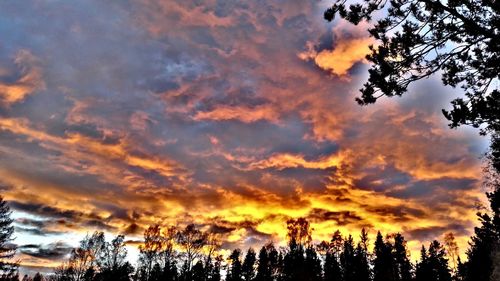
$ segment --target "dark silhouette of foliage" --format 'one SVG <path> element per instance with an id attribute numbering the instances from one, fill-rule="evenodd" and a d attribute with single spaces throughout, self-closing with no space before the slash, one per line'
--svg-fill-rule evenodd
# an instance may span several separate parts
<path id="1" fill-rule="evenodd" d="M 442 82 L 453 87 L 460 86 L 465 90 L 465 98 L 457 98 L 452 103 L 453 109 L 449 112 L 443 110 L 444 115 L 451 121 L 450 126 L 455 127 L 466 123 L 476 127 L 486 123 L 486 129 L 492 131 L 500 131 L 500 91 L 493 88 L 492 82 L 500 78 L 500 6 L 497 1 L 467 0 L 457 1 L 413 0 L 409 1 L 393 0 L 389 1 L 369 0 L 348 5 L 345 0 L 336 0 L 332 6 L 324 12 L 324 18 L 329 21 L 333 20 L 336 14 L 356 25 L 364 20 L 370 21 L 377 11 L 384 10 L 385 16 L 377 20 L 369 31 L 370 35 L 377 40 L 377 46 L 370 46 L 371 52 L 366 58 L 372 63 L 367 82 L 361 90 L 362 96 L 356 100 L 363 105 L 373 103 L 382 96 L 399 96 L 404 94 L 411 83 L 428 77 L 438 72 L 442 73 Z"/>
<path id="2" fill-rule="evenodd" d="M 322 242 L 321 248 L 325 249 L 326 253 L 325 252 L 324 275 L 324 281 L 334 281 L 343 280 L 343 274 L 340 263 L 340 256 L 342 251 L 343 243 L 343 239 L 339 230 L 337 230 L 333 235 L 330 243 Z"/>
<path id="3" fill-rule="evenodd" d="M 242 279 L 242 266 L 240 258 L 241 254 L 241 250 L 237 249 L 234 249 L 229 257 L 230 265 L 228 272 L 228 274 L 226 280 L 229 281 L 241 281 Z"/>
<path id="4" fill-rule="evenodd" d="M 255 251 L 251 248 L 249 248 L 244 259 L 244 261 L 242 265 L 242 274 L 243 280 L 248 281 L 250 281 L 254 279 L 254 275 L 255 275 L 254 269 L 256 261 L 256 255 Z"/>
<path id="5" fill-rule="evenodd" d="M 445 248 L 437 241 L 431 242 L 428 253 L 423 247 L 421 260 L 416 267 L 416 278 L 413 278 L 413 268 L 406 250 L 406 242 L 401 234 L 395 234 L 383 239 L 382 234 L 378 232 L 372 259 L 369 251 L 368 233 L 363 228 L 357 245 L 351 235 L 343 238 L 339 230 L 335 231 L 330 242 L 323 241 L 315 246 L 311 240 L 289 235 L 288 246 L 278 250 L 270 243 L 260 249 L 258 257 L 253 249 L 249 247 L 242 261 L 242 250 L 234 249 L 225 261 L 208 243 L 197 249 L 197 254 L 193 256 L 191 269 L 186 254 L 178 253 L 174 250 L 182 247 L 181 241 L 186 241 L 180 235 L 188 235 L 192 237 L 210 237 L 212 233 L 200 231 L 192 225 L 180 230 L 172 227 L 163 228 L 154 224 L 145 231 L 137 268 L 134 274 L 134 269 L 126 259 L 127 252 L 124 247 L 125 236 L 119 235 L 108 243 L 101 231 L 85 237 L 81 242 L 79 247 L 74 249 L 68 262 L 56 269 L 49 279 L 55 281 L 191 281 L 321 281 L 325 280 L 352 281 L 390 280 L 427 281 L 451 281 L 451 274 L 445 254 Z M 308 222 L 304 218 L 287 222 L 294 225 L 287 227 L 293 233 L 305 233 L 302 237 L 310 236 L 312 231 Z M 465 275 L 467 266 L 458 260 L 458 279 Z M 26 280 L 33 280 L 28 275 Z"/>
<path id="6" fill-rule="evenodd" d="M 13 221 L 11 217 L 11 212 L 9 207 L 4 199 L 0 195 L 0 280 L 10 280 L 12 279 L 17 280 L 18 277 L 17 272 L 18 265 L 17 262 L 13 262 L 11 261 L 16 251 L 16 247 L 10 242 L 13 240 L 14 226 L 12 225 Z"/>
<path id="7" fill-rule="evenodd" d="M 374 252 L 374 257 L 374 281 L 391 281 L 395 280 L 394 275 L 394 268 L 392 252 L 392 246 L 389 242 L 385 242 L 380 232 L 378 232 L 375 243 Z"/>
<path id="8" fill-rule="evenodd" d="M 343 280 L 348 281 L 355 281 L 355 273 L 357 270 L 355 267 L 355 260 L 354 243 L 353 239 L 351 235 L 349 235 L 344 241 L 343 250 L 341 254 L 340 255 L 340 263 L 342 267 L 343 276 Z"/>
<path id="9" fill-rule="evenodd" d="M 311 246 L 310 246 L 306 248 L 305 254 L 305 258 L 304 265 L 305 271 L 309 273 L 308 274 L 307 278 L 303 280 L 316 281 L 322 281 L 323 278 L 321 261 L 317 253 L 313 247 Z"/>
<path id="10" fill-rule="evenodd" d="M 481 225 L 474 230 L 474 234 L 471 238 L 467 252 L 468 260 L 459 266 L 459 274 L 463 280 L 470 281 L 474 280 L 481 281 L 491 280 L 494 274 L 499 274 L 500 266 L 500 179 L 497 168 L 490 163 L 489 178 L 488 185 L 492 191 L 487 193 L 490 205 L 491 213 L 478 213 L 478 215 Z"/>
<path id="11" fill-rule="evenodd" d="M 354 267 L 356 270 L 354 274 L 354 279 L 358 281 L 367 281 L 371 280 L 371 276 L 369 256 L 368 249 L 368 234 L 365 228 L 363 228 L 360 235 L 360 240 L 356 247 L 354 263 Z"/>
<path id="12" fill-rule="evenodd" d="M 42 274 L 41 275 L 38 271 L 34 276 L 33 279 L 33 281 L 43 281 L 45 279 Z"/>
<path id="13" fill-rule="evenodd" d="M 403 236 L 399 233 L 397 233 L 394 238 L 394 247 L 393 251 L 394 261 L 395 279 L 399 281 L 412 281 L 412 273 L 411 275 L 412 268 L 411 264 L 409 260 L 407 251 L 406 246 L 406 242 Z"/>
<path id="14" fill-rule="evenodd" d="M 258 281 L 271 281 L 272 279 L 272 270 L 269 257 L 268 252 L 265 246 L 263 246 L 259 252 L 258 259 L 258 263 L 256 275 L 255 280 Z"/>

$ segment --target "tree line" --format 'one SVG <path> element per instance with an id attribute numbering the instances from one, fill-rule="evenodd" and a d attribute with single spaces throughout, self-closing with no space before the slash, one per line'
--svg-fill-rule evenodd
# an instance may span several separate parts
<path id="1" fill-rule="evenodd" d="M 339 230 L 335 231 L 330 240 L 313 244 L 310 224 L 305 218 L 291 219 L 287 221 L 287 246 L 278 247 L 270 243 L 260 248 L 257 253 L 252 247 L 244 251 L 235 248 L 227 258 L 220 254 L 221 244 L 220 234 L 208 231 L 201 231 L 194 223 L 181 228 L 169 226 L 152 225 L 145 230 L 143 240 L 140 244 L 138 261 L 135 267 L 127 260 L 126 242 L 124 235 L 118 235 L 110 241 L 106 240 L 103 232 L 98 231 L 88 235 L 71 252 L 69 259 L 47 276 L 37 273 L 34 277 L 24 276 L 22 281 L 39 281 L 43 280 L 58 281 L 192 281 L 391 281 L 484 281 L 497 280 L 494 271 L 498 251 L 500 236 L 499 190 L 497 185 L 495 191 L 488 194 L 493 212 L 492 214 L 478 214 L 482 225 L 476 228 L 466 253 L 468 259 L 464 263 L 460 260 L 458 248 L 452 233 L 445 234 L 444 243 L 434 240 L 427 247 L 422 245 L 419 261 L 412 263 L 404 236 L 399 233 L 384 236 L 378 231 L 371 251 L 367 230 L 362 229 L 357 243 L 352 235 L 343 236 Z M 7 204 L 3 200 L 0 206 L 2 213 L 4 234 L 1 238 L 9 238 L 13 233 Z M 20 280 L 14 271 L 16 264 L 3 262 L 1 270 L 7 270 L 0 280 Z M 8 271 L 6 264 L 12 266 Z M 10 248 L 9 255 L 13 254 Z"/>

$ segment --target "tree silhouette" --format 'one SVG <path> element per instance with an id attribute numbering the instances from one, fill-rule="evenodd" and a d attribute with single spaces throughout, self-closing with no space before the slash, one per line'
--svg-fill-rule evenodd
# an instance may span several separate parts
<path id="1" fill-rule="evenodd" d="M 374 253 L 374 281 L 391 281 L 395 280 L 394 276 L 394 272 L 392 252 L 392 246 L 389 241 L 385 242 L 380 232 L 378 232 L 375 242 Z"/>
<path id="2" fill-rule="evenodd" d="M 310 281 L 322 281 L 323 278 L 321 261 L 318 255 L 313 246 L 308 246 L 305 252 L 305 256 L 304 265 L 305 270 L 308 274 L 306 279 L 304 279 L 305 281 L 309 280 Z"/>
<path id="3" fill-rule="evenodd" d="M 225 261 L 222 255 L 210 250 L 211 246 L 206 242 L 193 256 L 191 269 L 185 253 L 177 253 L 176 249 L 182 249 L 179 236 L 186 232 L 193 237 L 207 237 L 211 234 L 189 227 L 179 231 L 175 228 L 153 225 L 146 229 L 143 243 L 140 247 L 138 266 L 133 276 L 134 268 L 127 262 L 124 236 L 119 235 L 107 243 L 102 232 L 97 232 L 86 236 L 74 250 L 68 262 L 57 268 L 49 279 L 56 281 L 220 281 L 373 281 L 379 280 L 410 281 L 456 281 L 483 280 L 481 276 L 470 279 L 474 270 L 491 269 L 484 265 L 475 264 L 482 259 L 478 250 L 493 245 L 485 243 L 484 236 L 476 237 L 467 254 L 473 259 L 462 263 L 457 256 L 457 269 L 453 279 L 448 264 L 448 246 L 453 244 L 447 234 L 447 247 L 436 241 L 431 242 L 428 252 L 422 245 L 420 262 L 414 267 L 410 261 L 405 239 L 400 233 L 389 235 L 384 239 L 379 231 L 374 244 L 373 259 L 368 252 L 369 243 L 367 230 L 362 229 L 356 248 L 352 235 L 343 238 L 339 230 L 335 231 L 330 242 L 324 241 L 315 245 L 308 237 L 313 233 L 306 219 L 289 221 L 289 229 L 291 233 L 304 233 L 304 235 L 288 235 L 289 239 L 287 247 L 283 247 L 278 251 L 271 242 L 261 248 L 257 257 L 253 249 L 249 247 L 242 261 L 242 250 L 234 249 Z M 498 227 L 490 222 L 488 231 Z M 31 276 L 26 276 L 25 280 L 32 280 Z M 17 278 L 1 280 L 19 280 Z M 481 227 L 481 234 L 486 233 Z M 168 263 L 172 267 L 164 267 Z M 221 271 L 225 272 L 224 279 Z M 488 272 L 483 276 L 490 276 Z"/>
<path id="4" fill-rule="evenodd" d="M 471 238 L 467 252 L 468 259 L 461 267 L 460 274 L 464 280 L 469 281 L 475 280 L 480 281 L 490 280 L 496 269 L 498 272 L 500 269 L 500 184 L 500 178 L 496 167 L 490 167 L 492 175 L 490 176 L 488 184 L 492 191 L 486 194 L 489 200 L 491 213 L 477 213 L 481 224 L 479 227 L 475 227 L 474 234 Z"/>
<path id="5" fill-rule="evenodd" d="M 343 276 L 343 280 L 346 281 L 355 281 L 355 273 L 357 270 L 357 268 L 355 268 L 355 262 L 354 243 L 353 239 L 351 235 L 350 235 L 344 240 L 342 253 L 340 255 L 340 261 L 342 269 Z"/>
<path id="6" fill-rule="evenodd" d="M 452 270 L 452 271 L 455 275 L 458 267 L 459 249 L 457 243 L 456 243 L 454 234 L 451 232 L 445 234 L 444 239 L 446 254 L 449 259 L 450 263 L 451 262 L 450 266 Z"/>
<path id="7" fill-rule="evenodd" d="M 242 279 L 242 266 L 240 258 L 241 254 L 241 250 L 237 249 L 234 249 L 229 257 L 230 265 L 228 272 L 227 279 L 225 280 L 230 281 L 241 281 Z"/>
<path id="8" fill-rule="evenodd" d="M 18 264 L 9 260 L 14 256 L 16 251 L 16 247 L 10 242 L 13 240 L 14 226 L 12 225 L 13 221 L 10 216 L 11 216 L 11 212 L 9 207 L 4 199 L 0 195 L 0 272 L 2 280 L 17 279 L 17 272 Z"/>
<path id="9" fill-rule="evenodd" d="M 420 255 L 420 260 L 416 268 L 416 281 L 423 281 L 432 280 L 432 272 L 430 266 L 429 267 L 428 256 L 427 251 L 424 245 L 422 245 Z"/>
<path id="10" fill-rule="evenodd" d="M 354 267 L 356 270 L 354 274 L 354 279 L 358 281 L 370 281 L 371 277 L 370 264 L 368 252 L 368 234 L 365 228 L 362 228 L 360 236 L 360 240 L 356 247 L 354 263 Z"/>
<path id="11" fill-rule="evenodd" d="M 271 268 L 270 261 L 267 250 L 265 246 L 263 246 L 259 252 L 258 259 L 258 263 L 255 281 L 271 281 L 272 279 L 272 273 Z"/>
<path id="12" fill-rule="evenodd" d="M 394 237 L 394 248 L 393 252 L 394 260 L 395 279 L 399 281 L 412 281 L 412 267 L 410 262 L 408 258 L 408 255 L 406 247 L 406 242 L 403 236 L 398 232 Z"/>
<path id="13" fill-rule="evenodd" d="M 163 239 L 161 233 L 161 227 L 158 225 L 152 225 L 145 230 L 144 235 L 144 243 L 139 247 L 140 253 L 139 260 L 138 275 L 140 276 L 140 280 L 146 281 L 150 281 L 151 279 L 153 268 L 158 262 L 160 258 L 161 253 L 163 249 Z"/>
<path id="14" fill-rule="evenodd" d="M 370 21 L 377 11 L 382 10 L 387 14 L 378 20 L 369 31 L 370 35 L 377 40 L 377 47 L 370 46 L 371 52 L 366 58 L 372 63 L 367 82 L 361 90 L 362 96 L 356 100 L 363 105 L 373 103 L 382 96 L 399 96 L 405 93 L 411 83 L 428 77 L 438 72 L 442 73 L 442 80 L 445 85 L 460 86 L 464 89 L 466 98 L 457 98 L 452 103 L 453 109 L 449 112 L 443 110 L 444 115 L 451 121 L 451 128 L 467 123 L 476 127 L 486 123 L 486 129 L 492 131 L 500 131 L 500 90 L 494 88 L 492 82 L 500 77 L 500 26 L 499 22 L 500 6 L 497 1 L 467 0 L 456 1 L 412 0 L 408 1 L 396 0 L 389 1 L 371 0 L 347 5 L 345 0 L 335 0 L 333 5 L 325 11 L 324 18 L 331 22 L 337 14 L 355 25 L 364 20 Z"/>
<path id="15" fill-rule="evenodd" d="M 254 267 L 256 262 L 256 255 L 255 251 L 251 248 L 249 248 L 244 259 L 244 261 L 242 265 L 242 274 L 243 280 L 248 281 L 250 281 L 254 279 L 254 275 L 255 275 L 254 271 Z"/>
<path id="16" fill-rule="evenodd" d="M 184 258 L 185 266 L 184 270 L 191 271 L 194 262 L 201 257 L 201 252 L 203 248 L 207 242 L 207 235 L 201 231 L 197 229 L 194 224 L 188 224 L 183 230 L 178 232 L 177 237 L 177 244 L 181 247 Z"/>
<path id="17" fill-rule="evenodd" d="M 324 281 L 338 281 L 343 280 L 342 270 L 340 264 L 340 256 L 342 252 L 343 243 L 343 239 L 339 230 L 337 230 L 333 235 L 330 243 L 323 242 L 322 248 L 326 249 L 325 259 L 324 266 Z"/>

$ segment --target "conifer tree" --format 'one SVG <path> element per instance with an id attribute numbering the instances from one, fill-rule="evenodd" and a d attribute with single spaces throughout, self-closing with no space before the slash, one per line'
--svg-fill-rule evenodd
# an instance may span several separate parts
<path id="1" fill-rule="evenodd" d="M 432 276 L 432 272 L 430 266 L 429 267 L 428 256 L 427 251 L 424 245 L 422 245 L 420 253 L 420 260 L 416 268 L 416 281 L 424 281 L 431 280 Z"/>
<path id="2" fill-rule="evenodd" d="M 255 251 L 251 248 L 249 248 L 246 254 L 244 261 L 242 265 L 242 274 L 243 280 L 248 281 L 254 280 L 253 279 L 255 274 L 254 269 L 256 261 L 256 255 Z"/>
<path id="3" fill-rule="evenodd" d="M 432 279 L 428 280 L 431 281 L 435 280 L 438 281 L 451 281 L 451 276 L 450 271 L 448 265 L 448 261 L 445 257 L 445 250 L 443 246 L 435 239 L 429 246 L 427 263 L 432 273 Z"/>
<path id="4" fill-rule="evenodd" d="M 394 281 L 393 261 L 392 254 L 392 245 L 388 242 L 384 242 L 381 232 L 378 232 L 375 243 L 374 252 L 374 262 L 373 267 L 374 265 L 374 281 Z"/>
<path id="5" fill-rule="evenodd" d="M 346 281 L 356 281 L 355 278 L 355 273 L 357 269 L 355 268 L 354 257 L 355 259 L 354 252 L 354 244 L 353 239 L 351 235 L 349 235 L 344 241 L 343 250 L 341 254 L 340 255 L 340 261 L 342 268 L 343 276 L 343 280 Z"/>
<path id="6" fill-rule="evenodd" d="M 15 255 L 16 248 L 11 242 L 13 238 L 14 226 L 12 225 L 13 221 L 10 216 L 11 212 L 9 207 L 4 199 L 0 195 L 0 274 L 6 278 L 17 278 L 17 272 L 18 264 L 9 260 Z"/>
<path id="7" fill-rule="evenodd" d="M 266 247 L 264 245 L 259 252 L 258 261 L 257 271 L 255 281 L 271 281 L 272 275 L 271 269 L 270 266 L 270 262 Z"/>
<path id="8" fill-rule="evenodd" d="M 406 242 L 403 236 L 399 233 L 394 236 L 394 251 L 393 253 L 394 257 L 394 261 L 395 279 L 399 281 L 412 281 L 412 273 L 411 275 L 412 266 L 408 258 L 408 254 L 406 248 Z"/>
<path id="9" fill-rule="evenodd" d="M 328 244 L 328 248 L 326 252 L 324 266 L 324 281 L 339 281 L 343 280 L 341 267 L 340 262 L 340 256 L 342 252 L 343 243 L 343 239 L 341 234 L 338 229 L 333 235 L 330 243 Z"/>
<path id="10" fill-rule="evenodd" d="M 234 249 L 229 257 L 229 259 L 230 263 L 227 277 L 227 281 L 241 281 L 242 279 L 242 266 L 240 258 L 241 254 L 241 250 L 237 249 Z"/>
<path id="11" fill-rule="evenodd" d="M 356 268 L 355 275 L 355 280 L 360 281 L 371 281 L 370 263 L 368 255 L 368 234 L 364 228 L 361 230 L 360 241 L 357 245 L 355 252 L 354 267 Z"/>
<path id="12" fill-rule="evenodd" d="M 322 281 L 322 272 L 321 261 L 318 256 L 315 250 L 312 246 L 308 246 L 306 250 L 305 255 L 305 259 L 304 263 L 305 270 L 307 273 L 305 281 Z"/>

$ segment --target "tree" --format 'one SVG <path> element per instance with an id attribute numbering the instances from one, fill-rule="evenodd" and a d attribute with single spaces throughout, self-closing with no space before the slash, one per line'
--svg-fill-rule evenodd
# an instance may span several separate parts
<path id="1" fill-rule="evenodd" d="M 342 280 L 342 270 L 340 264 L 340 256 L 342 252 L 343 243 L 343 239 L 341 234 L 338 229 L 333 235 L 330 243 L 322 242 L 321 249 L 325 252 L 324 271 L 324 281 L 337 281 Z"/>
<path id="2" fill-rule="evenodd" d="M 183 230 L 178 232 L 177 237 L 177 242 L 181 249 L 184 257 L 186 266 L 186 270 L 190 271 L 195 261 L 201 257 L 201 252 L 203 248 L 206 244 L 207 238 L 206 234 L 201 231 L 193 224 L 188 224 Z"/>
<path id="3" fill-rule="evenodd" d="M 373 267 L 374 275 L 374 281 L 391 281 L 395 280 L 394 275 L 393 264 L 392 249 L 392 245 L 388 242 L 384 242 L 381 232 L 378 232 L 375 243 L 374 252 L 374 257 L 375 255 Z"/>
<path id="4" fill-rule="evenodd" d="M 207 272 L 206 272 L 202 261 L 200 260 L 198 260 L 195 264 L 192 269 L 192 280 L 197 281 L 202 281 L 206 280 L 208 276 Z"/>
<path id="5" fill-rule="evenodd" d="M 216 256 L 212 265 L 208 271 L 208 280 L 211 281 L 221 281 L 221 271 L 223 258 L 222 255 L 217 255 L 219 256 Z"/>
<path id="6" fill-rule="evenodd" d="M 474 228 L 474 233 L 469 244 L 469 248 L 466 253 L 468 257 L 468 261 L 463 264 L 460 274 L 464 280 L 469 281 L 475 280 L 480 281 L 491 280 L 493 274 L 498 274 L 500 267 L 498 259 L 500 258 L 500 179 L 498 170 L 490 161 L 489 176 L 487 184 L 492 191 L 487 193 L 490 206 L 490 212 L 482 213 L 477 214 L 482 225 Z"/>
<path id="7" fill-rule="evenodd" d="M 17 277 L 17 272 L 18 264 L 15 262 L 11 262 L 10 259 L 14 256 L 16 249 L 14 245 L 10 243 L 13 239 L 14 227 L 12 224 L 14 220 L 10 218 L 11 212 L 9 207 L 4 199 L 0 195 L 0 273 L 4 278 L 0 279 L 6 279 L 13 278 Z"/>
<path id="8" fill-rule="evenodd" d="M 448 265 L 448 261 L 445 257 L 446 253 L 444 247 L 436 240 L 434 240 L 429 247 L 427 261 L 427 266 L 429 267 L 429 271 L 432 272 L 431 279 L 428 281 L 451 281 L 451 276 Z"/>
<path id="9" fill-rule="evenodd" d="M 259 252 L 257 270 L 255 278 L 255 281 L 269 281 L 278 280 L 280 276 L 281 270 L 281 256 L 276 249 L 272 243 L 269 243 L 261 248 Z"/>
<path id="10" fill-rule="evenodd" d="M 149 281 L 152 273 L 153 268 L 158 262 L 164 245 L 163 242 L 163 238 L 161 234 L 161 229 L 159 225 L 152 225 L 145 230 L 144 235 L 144 243 L 139 246 L 140 255 L 139 253 L 139 262 L 138 269 L 141 280 Z"/>
<path id="11" fill-rule="evenodd" d="M 160 254 L 160 259 L 162 270 L 162 280 L 167 281 L 176 280 L 178 272 L 177 271 L 177 260 L 176 262 L 177 253 L 175 249 L 176 242 L 178 230 L 175 226 L 170 226 L 162 230 L 162 239 L 163 245 Z"/>
<path id="12" fill-rule="evenodd" d="M 355 272 L 358 270 L 354 267 L 355 265 L 355 261 L 354 244 L 353 239 L 351 235 L 349 235 L 344 241 L 343 250 L 341 254 L 340 255 L 340 261 L 342 268 L 343 276 L 343 280 L 346 281 L 355 281 Z"/>
<path id="13" fill-rule="evenodd" d="M 418 0 L 405 1 L 401 0 L 382 1 L 378 0 L 367 0 L 362 3 L 347 5 L 345 0 L 335 0 L 333 5 L 325 11 L 324 18 L 329 21 L 333 20 L 336 14 L 356 25 L 363 20 L 370 21 L 376 12 L 382 10 L 387 12 L 386 16 L 378 20 L 369 31 L 370 35 L 378 41 L 377 46 L 370 46 L 371 52 L 366 58 L 372 63 L 367 82 L 361 90 L 362 96 L 356 100 L 363 105 L 373 103 L 382 96 L 399 96 L 404 94 L 411 83 L 428 77 L 441 71 L 443 83 L 452 87 L 461 86 L 465 92 L 465 98 L 457 98 L 452 103 L 453 109 L 449 112 L 443 110 L 445 117 L 451 121 L 450 126 L 456 127 L 465 123 L 478 127 L 484 123 L 488 131 L 500 131 L 500 91 L 491 83 L 500 77 L 500 6 L 497 1 L 471 0 L 452 1 Z"/>
<path id="14" fill-rule="evenodd" d="M 230 267 L 228 271 L 227 281 L 241 281 L 242 279 L 242 268 L 241 259 L 240 261 L 241 250 L 237 249 L 234 249 L 229 257 L 230 265 Z"/>
<path id="15" fill-rule="evenodd" d="M 287 227 L 288 249 L 283 259 L 283 264 L 282 277 L 286 280 L 307 280 L 309 272 L 307 268 L 305 268 L 305 249 L 310 247 L 312 242 L 310 223 L 304 218 L 299 218 L 297 219 L 291 219 L 287 221 Z"/>
<path id="16" fill-rule="evenodd" d="M 300 246 L 304 247 L 309 245 L 312 241 L 311 234 L 311 230 L 310 223 L 304 218 L 300 218 L 296 219 L 289 219 L 287 222 L 287 237 L 290 243 L 295 243 Z"/>
<path id="17" fill-rule="evenodd" d="M 118 235 L 110 242 L 105 242 L 104 246 L 101 252 L 97 262 L 101 269 L 115 269 L 120 267 L 124 265 L 126 261 L 127 251 L 124 240 L 126 238 L 122 235 Z"/>
<path id="18" fill-rule="evenodd" d="M 80 241 L 80 246 L 72 250 L 71 255 L 69 262 L 69 267 L 73 269 L 73 280 L 77 281 L 82 280 L 87 280 L 93 278 L 95 271 L 95 267 L 99 266 L 97 265 L 97 259 L 103 250 L 105 246 L 105 240 L 103 232 L 96 231 L 91 235 L 87 235 L 84 239 Z"/>
<path id="19" fill-rule="evenodd" d="M 446 253 L 447 256 L 451 262 L 451 268 L 453 273 L 456 273 L 457 267 L 458 266 L 459 250 L 457 243 L 456 243 L 454 234 L 451 232 L 444 234 L 444 238 Z"/>
<path id="20" fill-rule="evenodd" d="M 130 276 L 134 269 L 130 263 L 126 261 L 127 254 L 127 250 L 125 246 L 125 237 L 122 235 L 118 235 L 110 242 L 105 242 L 105 244 L 97 263 L 99 266 L 99 272 L 96 273 L 94 280 L 99 281 L 105 281 L 109 280 L 120 281 L 126 281 L 130 280 Z"/>
<path id="21" fill-rule="evenodd" d="M 33 280 L 34 281 L 41 281 L 45 280 L 43 276 L 43 275 L 38 272 L 34 275 Z"/>
<path id="22" fill-rule="evenodd" d="M 431 280 L 432 276 L 432 272 L 429 266 L 428 257 L 426 249 L 424 245 L 423 244 L 421 249 L 420 256 L 420 262 L 417 264 L 415 277 L 416 281 L 424 281 Z"/>
<path id="23" fill-rule="evenodd" d="M 265 246 L 263 246 L 259 252 L 258 259 L 257 271 L 255 279 L 257 281 L 271 281 L 272 279 L 272 275 L 270 261 L 268 254 L 268 252 Z"/>
<path id="24" fill-rule="evenodd" d="M 243 280 L 248 281 L 254 280 L 253 279 L 255 274 L 254 269 L 254 268 L 256 261 L 256 255 L 255 251 L 251 248 L 249 248 L 246 254 L 244 261 L 242 265 L 242 274 Z"/>
<path id="25" fill-rule="evenodd" d="M 368 254 L 368 234 L 364 227 L 361 231 L 360 241 L 357 245 L 355 252 L 354 268 L 356 268 L 355 274 L 354 276 L 356 281 L 370 281 L 371 277 L 370 266 Z"/>
<path id="26" fill-rule="evenodd" d="M 322 270 L 321 261 L 318 255 L 313 246 L 308 246 L 305 252 L 304 268 L 307 273 L 307 279 L 303 279 L 303 280 L 314 281 L 322 281 L 323 277 Z"/>
<path id="27" fill-rule="evenodd" d="M 406 248 L 406 242 L 403 236 L 398 232 L 394 237 L 394 249 L 393 251 L 394 261 L 395 279 L 399 281 L 412 281 L 412 273 L 411 275 L 412 266 L 409 260 L 408 255 Z"/>

